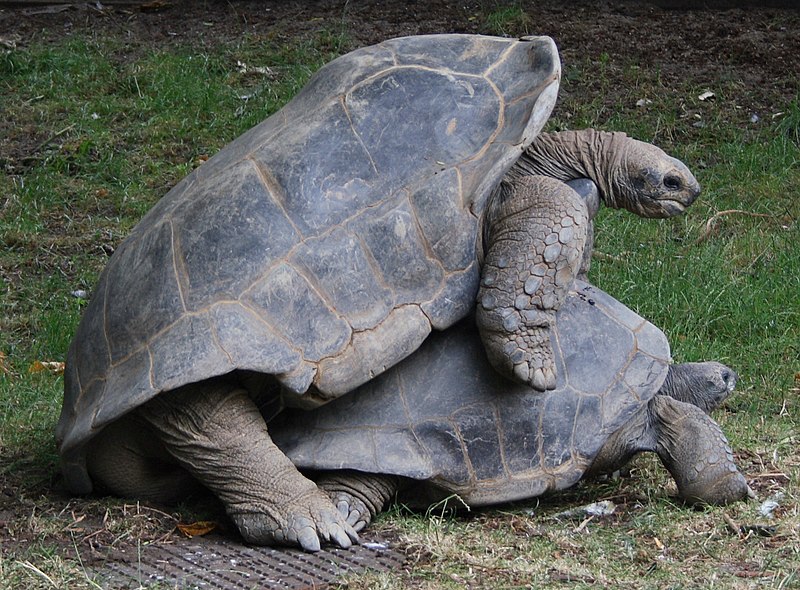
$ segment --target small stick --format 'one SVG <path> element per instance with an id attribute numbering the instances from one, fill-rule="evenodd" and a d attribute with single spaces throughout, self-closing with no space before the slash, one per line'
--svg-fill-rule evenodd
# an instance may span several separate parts
<path id="1" fill-rule="evenodd" d="M 775 217 L 774 216 L 766 214 L 752 212 L 744 210 L 734 209 L 720 211 L 707 220 L 703 234 L 695 241 L 696 246 L 709 238 L 713 231 L 715 223 L 722 217 L 727 215 L 738 214 L 753 217 L 772 219 Z"/>
<path id="2" fill-rule="evenodd" d="M 730 531 L 735 534 L 740 536 L 743 531 L 742 527 L 727 513 L 723 513 L 723 517 Z"/>
<path id="3" fill-rule="evenodd" d="M 608 261 L 613 262 L 622 262 L 623 260 L 622 258 L 605 253 L 595 250 L 592 253 L 592 257 L 598 260 Z"/>
<path id="4" fill-rule="evenodd" d="M 591 515 L 580 523 L 581 524 L 572 531 L 575 533 L 579 533 L 583 532 L 589 523 L 589 522 L 593 520 L 594 516 L 595 515 Z"/>
<path id="5" fill-rule="evenodd" d="M 76 122 L 70 125 L 57 132 L 36 146 L 32 151 L 25 159 L 27 160 L 35 158 L 35 154 L 38 152 L 48 144 L 58 137 L 62 135 L 76 126 Z"/>

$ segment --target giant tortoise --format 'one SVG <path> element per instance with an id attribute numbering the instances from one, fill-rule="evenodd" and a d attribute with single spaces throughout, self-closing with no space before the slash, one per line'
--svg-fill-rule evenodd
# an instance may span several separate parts
<path id="1" fill-rule="evenodd" d="M 559 384 L 555 390 L 544 393 L 505 378 L 490 368 L 473 321 L 467 319 L 446 331 L 431 336 L 412 356 L 352 393 L 310 412 L 285 411 L 269 424 L 273 439 L 299 469 L 310 473 L 359 530 L 396 494 L 405 505 L 426 506 L 456 493 L 470 507 L 527 499 L 572 486 L 587 474 L 609 473 L 622 467 L 636 452 L 655 451 L 676 481 L 680 497 L 690 502 L 724 504 L 744 498 L 753 493 L 736 467 L 726 437 L 709 415 L 733 390 L 738 375 L 720 362 L 669 364 L 669 347 L 663 332 L 596 287 L 578 280 L 557 314 L 554 335 Z"/>
<path id="2" fill-rule="evenodd" d="M 598 184 L 607 203 L 655 218 L 679 213 L 696 198 L 700 186 L 685 166 L 656 148 L 619 135 L 596 132 L 552 134 L 531 146 L 556 99 L 560 68 L 554 42 L 545 36 L 518 40 L 470 35 L 438 35 L 395 39 L 342 56 L 321 69 L 288 105 L 227 146 L 179 183 L 158 202 L 117 249 L 102 274 L 68 351 L 64 403 L 56 433 L 67 487 L 75 493 L 88 493 L 101 475 L 87 468 L 87 456 L 102 446 L 94 437 L 131 411 L 155 425 L 169 452 L 222 498 L 245 539 L 257 543 L 288 543 L 316 549 L 320 538 L 346 546 L 356 534 L 329 502 L 275 447 L 251 398 L 236 393 L 255 375 L 266 375 L 281 387 L 285 404 L 313 408 L 356 388 L 412 353 L 432 331 L 448 328 L 475 308 L 490 358 L 498 369 L 544 391 L 556 385 L 548 326 L 578 267 L 586 232 L 586 208 L 578 196 L 557 180 L 588 176 Z"/>

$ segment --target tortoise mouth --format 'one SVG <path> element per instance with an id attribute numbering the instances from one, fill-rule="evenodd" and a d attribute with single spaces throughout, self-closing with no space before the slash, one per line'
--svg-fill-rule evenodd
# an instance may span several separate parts
<path id="1" fill-rule="evenodd" d="M 686 205 L 677 200 L 669 199 L 660 199 L 659 202 L 660 205 L 665 212 L 667 216 L 671 216 L 678 215 L 684 213 L 686 209 Z"/>

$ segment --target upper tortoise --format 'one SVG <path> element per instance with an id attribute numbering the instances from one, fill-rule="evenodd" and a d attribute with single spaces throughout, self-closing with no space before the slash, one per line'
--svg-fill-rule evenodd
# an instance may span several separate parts
<path id="1" fill-rule="evenodd" d="M 85 459 L 90 442 L 102 429 L 133 409 L 160 429 L 169 451 L 220 497 L 247 540 L 318 547 L 320 538 L 346 546 L 356 534 L 314 484 L 302 477 L 272 443 L 253 403 L 228 394 L 256 375 L 272 375 L 282 387 L 286 405 L 314 407 L 357 387 L 412 353 L 433 329 L 443 330 L 467 314 L 479 299 L 478 321 L 489 358 L 498 369 L 543 391 L 556 385 L 548 327 L 579 265 L 588 225 L 586 206 L 577 194 L 559 181 L 585 176 L 597 183 L 605 203 L 656 218 L 679 213 L 695 199 L 700 187 L 686 167 L 654 147 L 614 133 L 568 132 L 535 138 L 548 117 L 557 95 L 560 67 L 555 44 L 546 36 L 519 40 L 467 35 L 437 35 L 395 39 L 341 56 L 318 71 L 300 93 L 281 110 L 234 141 L 174 187 L 139 223 L 115 252 L 101 276 L 68 353 L 64 403 L 56 434 L 68 488 L 79 494 L 93 490 Z M 199 394 L 213 383 L 214 396 Z"/>

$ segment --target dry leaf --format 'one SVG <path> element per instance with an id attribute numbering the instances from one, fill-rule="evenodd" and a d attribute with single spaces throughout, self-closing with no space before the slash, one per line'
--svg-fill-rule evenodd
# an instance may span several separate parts
<path id="1" fill-rule="evenodd" d="M 65 367 L 65 362 L 49 361 L 34 361 L 28 369 L 29 373 L 34 373 L 49 372 L 56 375 L 63 375 Z"/>
<path id="2" fill-rule="evenodd" d="M 189 538 L 196 536 L 202 536 L 207 534 L 214 530 L 218 525 L 213 521 L 198 521 L 190 524 L 177 523 L 177 527 L 179 531 Z"/>
<path id="3" fill-rule="evenodd" d="M 10 372 L 7 362 L 7 358 L 6 354 L 0 351 L 0 374 L 4 374 L 8 375 Z"/>

